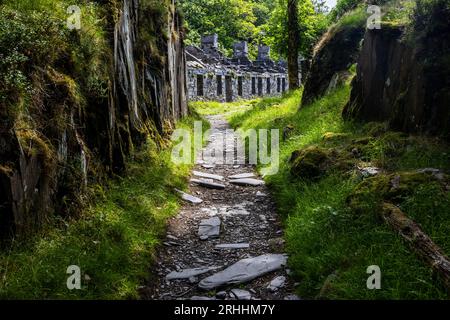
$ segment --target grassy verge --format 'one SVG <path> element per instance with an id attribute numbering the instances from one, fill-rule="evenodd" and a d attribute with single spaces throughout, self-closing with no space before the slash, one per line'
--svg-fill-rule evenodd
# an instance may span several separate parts
<path id="1" fill-rule="evenodd" d="M 160 151 L 154 144 L 149 142 L 145 148 L 134 155 L 123 178 L 116 178 L 106 187 L 97 186 L 95 190 L 96 200 L 82 215 L 79 219 L 63 220 L 55 220 L 46 231 L 27 243 L 13 243 L 9 249 L 0 252 L 0 299 L 129 299 L 138 298 L 138 287 L 145 283 L 156 247 L 160 243 L 159 238 L 164 231 L 166 219 L 176 213 L 179 207 L 179 200 L 173 190 L 174 188 L 185 189 L 190 165 L 177 166 L 173 165 L 169 148 Z M 82 289 L 69 291 L 66 285 L 67 277 L 66 270 L 69 265 L 76 265 L 80 267 L 82 275 Z M 178 127 L 191 129 L 194 118 L 190 118 L 181 122 Z"/>
<path id="2" fill-rule="evenodd" d="M 212 102 L 202 102 L 204 101 L 191 102 L 190 105 L 201 115 L 216 115 L 221 114 L 234 115 L 243 113 L 251 109 L 257 100 L 251 101 L 244 101 L 228 103 Z"/>
<path id="3" fill-rule="evenodd" d="M 266 178 L 285 223 L 287 247 L 294 276 L 299 283 L 297 289 L 300 296 L 306 298 L 337 299 L 444 299 L 449 297 L 429 269 L 410 249 L 401 238 L 381 221 L 377 215 L 380 199 L 369 191 L 362 195 L 363 210 L 358 212 L 348 203 L 349 196 L 363 189 L 364 181 L 371 181 L 375 184 L 391 173 L 416 172 L 416 169 L 429 167 L 438 168 L 447 172 L 450 168 L 450 147 L 438 139 L 406 135 L 387 130 L 385 125 L 378 123 L 360 124 L 343 122 L 341 115 L 343 107 L 348 100 L 350 87 L 346 85 L 309 105 L 299 110 L 301 92 L 295 92 L 280 98 L 263 99 L 253 103 L 253 108 L 247 112 L 228 116 L 232 125 L 243 129 L 276 128 L 286 132 L 285 140 L 281 142 L 280 155 L 281 168 L 278 174 Z M 432 179 L 413 186 L 397 200 L 396 204 L 422 227 L 446 252 L 450 254 L 450 193 Z M 334 163 L 312 178 L 293 174 L 291 156 L 295 150 L 321 150 L 328 155 L 335 155 Z M 368 290 L 366 286 L 368 275 L 366 271 L 369 265 L 379 265 L 382 273 L 382 290 Z M 357 166 L 377 166 L 386 173 L 380 175 L 380 180 L 376 177 L 364 179 L 358 173 Z"/>

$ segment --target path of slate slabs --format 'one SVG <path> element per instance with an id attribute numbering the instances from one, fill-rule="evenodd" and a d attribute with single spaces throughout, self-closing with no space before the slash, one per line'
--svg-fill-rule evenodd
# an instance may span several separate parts
<path id="1" fill-rule="evenodd" d="M 219 164 L 209 163 L 199 160 L 192 173 L 190 187 L 188 192 L 177 190 L 184 203 L 180 213 L 170 220 L 164 245 L 158 248 L 156 267 L 152 273 L 157 275 L 148 285 L 141 288 L 142 296 L 147 299 L 238 300 L 261 299 L 300 299 L 295 294 L 295 285 L 289 277 L 289 271 L 286 267 L 288 257 L 284 253 L 283 230 L 273 202 L 263 180 L 259 178 L 253 166 L 238 164 Z M 209 152 L 224 142 L 218 139 L 229 127 L 223 116 L 213 116 L 208 119 L 211 124 L 212 133 L 208 145 L 204 151 Z M 237 135 L 230 138 L 237 139 Z"/>

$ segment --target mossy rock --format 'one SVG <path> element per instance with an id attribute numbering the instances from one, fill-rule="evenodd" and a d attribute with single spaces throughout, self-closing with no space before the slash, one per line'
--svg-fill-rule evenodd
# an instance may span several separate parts
<path id="1" fill-rule="evenodd" d="M 329 172 L 334 171 L 332 170 L 347 171 L 354 167 L 355 162 L 350 153 L 333 148 L 329 149 L 317 146 L 311 146 L 304 149 L 295 151 L 292 153 L 290 161 L 291 169 L 291 174 L 296 177 L 307 179 L 317 179 Z"/>
<path id="2" fill-rule="evenodd" d="M 331 162 L 330 155 L 328 150 L 320 147 L 314 146 L 310 146 L 305 149 L 301 150 L 297 150 L 292 153 L 290 161 L 291 167 L 291 175 L 302 178 L 312 179 L 320 177 L 326 170 Z"/>
<path id="3" fill-rule="evenodd" d="M 348 137 L 348 134 L 344 133 L 327 132 L 323 134 L 322 138 L 326 141 L 341 141 Z"/>
<path id="4" fill-rule="evenodd" d="M 351 194 L 347 198 L 347 203 L 352 210 L 357 213 L 365 213 L 367 210 L 376 209 L 380 206 L 382 202 L 386 201 L 399 204 L 407 197 L 413 194 L 419 187 L 424 185 L 438 183 L 445 187 L 450 183 L 449 177 L 442 173 L 436 174 L 436 172 L 424 170 L 417 170 L 419 171 L 392 173 L 393 174 L 382 174 L 366 179 L 357 185 Z"/>

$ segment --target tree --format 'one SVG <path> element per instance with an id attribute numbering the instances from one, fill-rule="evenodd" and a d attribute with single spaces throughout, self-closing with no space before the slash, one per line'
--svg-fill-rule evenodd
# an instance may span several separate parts
<path id="1" fill-rule="evenodd" d="M 308 58 L 311 56 L 313 47 L 319 38 L 327 28 L 328 24 L 327 16 L 322 12 L 315 12 L 315 6 L 316 0 L 297 0 L 298 4 L 298 25 L 300 36 L 299 51 L 303 57 Z M 274 57 L 287 59 L 288 55 L 288 12 L 287 8 L 288 4 L 288 0 L 276 0 L 277 5 L 271 15 L 266 27 L 266 35 L 265 40 L 267 44 L 271 46 Z"/>
<path id="2" fill-rule="evenodd" d="M 255 17 L 254 2 L 247 0 L 182 0 L 180 4 L 188 25 L 189 33 L 187 41 L 188 44 L 199 44 L 201 35 L 217 33 L 219 37 L 219 41 L 224 50 L 231 49 L 234 42 L 243 40 L 252 42 L 258 33 L 256 23 L 259 17 Z"/>
<path id="3" fill-rule="evenodd" d="M 289 89 L 296 89 L 300 86 L 299 75 L 299 55 L 300 37 L 298 15 L 298 0 L 288 0 L 288 4 L 287 8 L 288 14 L 288 67 Z"/>

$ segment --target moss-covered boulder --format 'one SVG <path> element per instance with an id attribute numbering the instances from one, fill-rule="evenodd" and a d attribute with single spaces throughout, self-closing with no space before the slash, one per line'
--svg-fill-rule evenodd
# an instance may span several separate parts
<path id="1" fill-rule="evenodd" d="M 295 177 L 306 179 L 316 179 L 334 170 L 347 171 L 353 167 L 354 167 L 354 160 L 349 153 L 338 150 L 333 148 L 329 149 L 317 146 L 311 146 L 304 149 L 294 151 L 290 157 L 291 174 Z"/>
<path id="2" fill-rule="evenodd" d="M 331 161 L 328 150 L 316 146 L 312 146 L 305 149 L 301 150 L 294 151 L 291 156 L 290 162 L 291 166 L 291 175 L 298 177 L 312 179 L 321 176 L 327 169 Z"/>
<path id="3" fill-rule="evenodd" d="M 422 169 L 416 171 L 392 173 L 390 174 L 381 174 L 364 180 L 356 186 L 352 193 L 347 198 L 347 203 L 353 212 L 359 213 L 363 213 L 379 208 L 383 202 L 390 202 L 396 204 L 400 204 L 407 197 L 413 195 L 418 188 L 425 185 L 434 184 L 439 184 L 442 188 L 447 189 L 450 184 L 450 177 L 437 169 Z"/>

